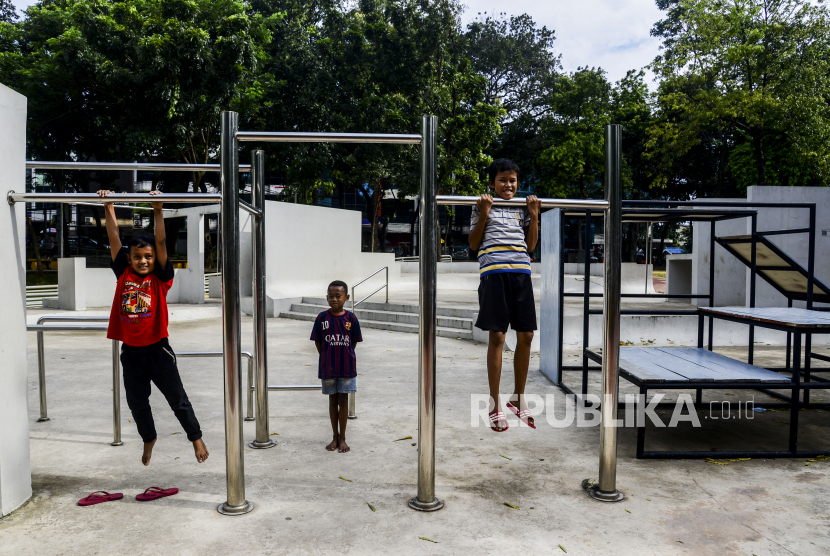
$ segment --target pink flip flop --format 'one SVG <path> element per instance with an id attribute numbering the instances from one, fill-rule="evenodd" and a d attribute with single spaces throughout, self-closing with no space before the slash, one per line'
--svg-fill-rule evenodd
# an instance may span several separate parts
<path id="1" fill-rule="evenodd" d="M 177 494 L 180 490 L 177 488 L 163 489 L 159 487 L 149 487 L 143 493 L 136 496 L 136 501 L 150 501 Z"/>
<path id="2" fill-rule="evenodd" d="M 78 501 L 78 506 L 88 506 L 110 501 L 119 500 L 123 498 L 123 493 L 110 493 L 103 491 L 97 491 Z"/>
<path id="3" fill-rule="evenodd" d="M 530 411 L 526 409 L 521 411 L 515 406 L 510 402 L 506 403 L 507 408 L 517 416 L 520 420 L 531 428 L 536 429 L 535 424 L 531 424 L 528 420 L 528 418 L 532 418 Z"/>

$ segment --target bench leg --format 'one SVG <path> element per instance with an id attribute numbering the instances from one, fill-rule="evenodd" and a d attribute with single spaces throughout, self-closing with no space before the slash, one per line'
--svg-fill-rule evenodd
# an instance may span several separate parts
<path id="1" fill-rule="evenodd" d="M 637 402 L 636 420 L 637 432 L 636 459 L 643 459 L 645 437 L 645 407 L 647 403 L 646 397 L 647 395 L 647 388 L 641 385 L 639 398 Z"/>
<path id="2" fill-rule="evenodd" d="M 791 413 L 789 443 L 789 451 L 794 454 L 797 452 L 798 427 L 800 391 L 800 378 L 801 334 L 797 332 L 794 335 L 794 346 L 792 376 L 792 380 L 793 386 L 791 396 Z"/>
<path id="3" fill-rule="evenodd" d="M 807 333 L 805 336 L 805 340 L 804 369 L 805 367 L 804 376 L 804 382 L 809 383 L 811 379 L 811 334 Z M 805 389 L 803 393 L 803 399 L 805 406 L 810 403 L 810 389 Z"/>

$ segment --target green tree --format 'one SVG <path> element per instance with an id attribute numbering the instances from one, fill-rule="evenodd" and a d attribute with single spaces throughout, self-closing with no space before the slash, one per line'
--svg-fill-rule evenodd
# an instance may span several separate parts
<path id="1" fill-rule="evenodd" d="M 830 152 L 827 147 L 830 136 L 830 108 L 827 103 L 827 92 L 830 88 L 830 28 L 824 3 L 813 4 L 801 0 L 658 0 L 657 5 L 667 11 L 667 17 L 655 25 L 652 34 L 663 39 L 664 53 L 651 65 L 662 80 L 659 93 L 660 124 L 650 132 L 649 153 L 662 162 L 660 180 L 670 180 L 672 161 L 703 142 L 714 144 L 707 149 L 721 153 L 722 163 L 717 165 L 720 185 L 728 168 L 741 191 L 751 184 L 826 185 L 830 169 Z"/>

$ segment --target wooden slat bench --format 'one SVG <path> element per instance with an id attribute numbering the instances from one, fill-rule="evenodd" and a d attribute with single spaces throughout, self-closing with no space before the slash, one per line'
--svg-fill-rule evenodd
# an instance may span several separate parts
<path id="1" fill-rule="evenodd" d="M 790 377 L 758 367 L 700 348 L 645 348 L 621 347 L 620 352 L 620 375 L 640 388 L 642 399 L 647 401 L 648 389 L 697 389 L 696 407 L 700 407 L 702 389 L 749 389 L 792 388 L 793 384 Z M 734 452 L 645 451 L 645 420 L 638 420 L 637 458 L 688 458 L 717 456 L 722 457 L 803 457 L 830 453 L 826 451 L 818 452 L 766 451 Z M 602 360 L 601 349 L 594 348 L 585 350 L 588 357 L 598 362 Z M 791 411 L 797 411 L 798 405 L 792 404 Z"/>

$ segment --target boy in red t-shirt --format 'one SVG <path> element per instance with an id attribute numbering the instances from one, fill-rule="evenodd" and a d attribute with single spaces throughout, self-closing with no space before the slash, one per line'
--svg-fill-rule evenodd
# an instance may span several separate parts
<path id="1" fill-rule="evenodd" d="M 210 455 L 202 439 L 202 433 L 191 404 L 183 387 L 176 363 L 176 357 L 168 342 L 168 315 L 166 297 L 174 279 L 174 270 L 168 259 L 165 241 L 165 229 L 161 202 L 153 203 L 155 226 L 155 238 L 142 234 L 133 237 L 126 248 L 122 246 L 113 204 L 105 202 L 106 225 L 112 257 L 111 266 L 118 280 L 110 317 L 107 338 L 123 342 L 121 360 L 126 398 L 144 445 L 142 463 L 148 466 L 157 437 L 149 401 L 152 381 L 162 393 L 193 444 L 197 461 L 204 462 Z M 112 191 L 100 190 L 97 195 L 105 199 Z M 154 190 L 151 195 L 161 194 Z"/>

